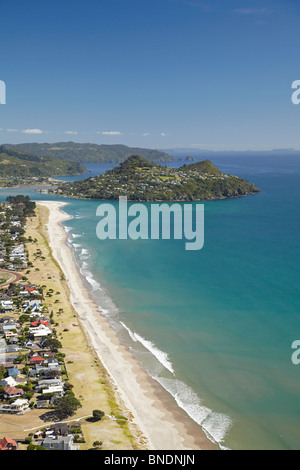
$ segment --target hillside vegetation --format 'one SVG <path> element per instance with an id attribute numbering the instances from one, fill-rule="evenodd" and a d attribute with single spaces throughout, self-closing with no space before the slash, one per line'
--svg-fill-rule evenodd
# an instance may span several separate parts
<path id="1" fill-rule="evenodd" d="M 62 184 L 56 189 L 50 191 L 58 194 L 73 197 L 106 200 L 118 200 L 119 196 L 127 196 L 127 200 L 136 201 L 189 201 L 217 199 L 235 197 L 259 192 L 255 185 L 250 183 L 246 180 L 236 176 L 224 174 L 219 170 L 208 160 L 189 165 L 184 165 L 177 169 L 167 168 L 148 161 L 139 155 L 133 155 L 119 165 L 102 175 L 75 182 Z"/>
<path id="2" fill-rule="evenodd" d="M 118 163 L 123 161 L 131 155 L 138 154 L 153 162 L 165 162 L 172 161 L 173 157 L 164 152 L 156 150 L 140 148 L 134 148 L 123 145 L 102 145 L 87 143 L 59 142 L 57 143 L 26 143 L 14 145 L 5 144 L 6 148 L 29 153 L 33 155 L 54 157 L 64 160 L 83 163 Z"/>
<path id="3" fill-rule="evenodd" d="M 77 162 L 65 161 L 51 157 L 45 156 L 36 156 L 31 154 L 10 149 L 0 145 L 0 177 L 4 177 L 19 176 L 26 177 L 45 176 L 49 177 L 54 176 L 60 176 L 81 174 L 86 172 L 85 166 Z"/>

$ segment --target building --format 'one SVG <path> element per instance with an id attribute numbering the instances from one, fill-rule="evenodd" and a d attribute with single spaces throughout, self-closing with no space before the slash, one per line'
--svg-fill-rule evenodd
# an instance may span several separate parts
<path id="1" fill-rule="evenodd" d="M 22 389 L 12 386 L 10 387 L 5 387 L 4 390 L 4 396 L 7 400 L 8 399 L 19 397 L 23 395 L 24 393 L 24 391 Z"/>
<path id="2" fill-rule="evenodd" d="M 29 410 L 29 405 L 28 400 L 24 399 L 18 399 L 11 404 L 4 404 L 0 405 L 0 413 L 17 414 L 23 414 L 27 411 Z"/>
<path id="3" fill-rule="evenodd" d="M 38 445 L 42 445 L 46 450 L 79 450 L 79 446 L 74 446 L 74 436 L 72 435 L 68 435 L 66 436 L 53 436 L 47 437 L 40 441 L 38 441 Z"/>
<path id="4" fill-rule="evenodd" d="M 3 437 L 3 438 L 0 442 L 0 450 L 17 450 L 18 447 L 16 442 L 12 439 L 8 437 Z"/>

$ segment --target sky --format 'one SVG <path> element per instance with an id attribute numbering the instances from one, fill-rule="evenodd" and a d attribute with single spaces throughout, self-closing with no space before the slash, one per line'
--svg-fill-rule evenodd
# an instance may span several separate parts
<path id="1" fill-rule="evenodd" d="M 168 149 L 181 147 L 217 150 L 265 150 L 275 148 L 300 148 L 300 106 L 292 103 L 292 83 L 300 78 L 300 0 L 74 0 L 70 1 L 24 0 L 0 1 L 0 79 L 6 85 L 6 104 L 0 104 L 0 143 L 75 141 L 102 144 L 120 144 L 150 148 Z"/>

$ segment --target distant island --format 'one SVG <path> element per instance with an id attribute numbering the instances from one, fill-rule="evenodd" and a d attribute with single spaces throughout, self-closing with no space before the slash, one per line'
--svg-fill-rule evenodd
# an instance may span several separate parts
<path id="1" fill-rule="evenodd" d="M 10 149 L 2 145 L 0 148 L 0 182 L 2 186 L 10 186 L 21 181 L 31 181 L 32 179 L 47 178 L 57 176 L 74 175 L 86 173 L 86 168 L 81 163 L 61 160 L 53 157 L 40 156 L 36 156 L 28 153 Z"/>
<path id="2" fill-rule="evenodd" d="M 123 161 L 131 155 L 138 154 L 152 162 L 168 162 L 175 159 L 165 152 L 157 150 L 141 148 L 131 147 L 116 144 L 112 145 L 85 143 L 76 143 L 71 141 L 69 142 L 45 143 L 26 143 L 11 145 L 13 144 L 5 144 L 6 149 L 15 150 L 37 156 L 50 157 L 68 161 L 77 162 L 84 164 L 99 163 L 119 163 Z"/>
<path id="3" fill-rule="evenodd" d="M 119 196 L 126 196 L 129 201 L 191 201 L 229 198 L 258 193 L 260 189 L 243 178 L 223 173 L 208 160 L 182 166 L 178 169 L 168 168 L 151 162 L 139 155 L 132 155 L 117 166 L 103 174 L 74 182 L 63 183 L 54 189 L 48 189 L 49 193 L 71 197 L 104 200 L 118 200 Z"/>

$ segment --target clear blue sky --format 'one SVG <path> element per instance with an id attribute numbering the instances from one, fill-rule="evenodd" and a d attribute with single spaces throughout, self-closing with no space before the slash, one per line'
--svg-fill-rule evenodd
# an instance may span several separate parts
<path id="1" fill-rule="evenodd" d="M 0 106 L 0 143 L 72 141 L 102 143 L 120 143 L 153 148 L 194 147 L 216 149 L 264 149 L 284 147 L 300 148 L 300 107 L 291 103 L 291 83 L 300 78 L 300 0 L 77 0 L 69 1 L 25 0 L 0 1 L 1 26 L 0 35 L 0 80 L 6 81 L 7 103 Z"/>

